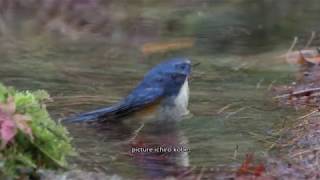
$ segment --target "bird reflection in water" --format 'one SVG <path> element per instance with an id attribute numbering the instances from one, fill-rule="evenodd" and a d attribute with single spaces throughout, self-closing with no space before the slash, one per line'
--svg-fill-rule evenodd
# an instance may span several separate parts
<path id="1" fill-rule="evenodd" d="M 163 123 L 153 122 L 151 123 L 147 123 L 142 127 L 137 125 L 134 129 L 131 123 L 130 125 L 124 124 L 107 124 L 104 126 L 91 124 L 90 126 L 96 126 L 93 128 L 88 128 L 95 131 L 103 137 L 104 143 L 109 143 L 117 140 L 118 144 L 115 148 L 118 148 L 118 156 L 116 161 L 124 161 L 130 163 L 130 167 L 142 173 L 143 178 L 150 179 L 161 179 L 169 177 L 177 177 L 185 173 L 190 169 L 189 158 L 189 150 L 188 140 L 181 129 L 178 128 L 177 123 Z"/>
<path id="2" fill-rule="evenodd" d="M 189 158 L 188 154 L 189 150 L 187 138 L 184 136 L 182 131 L 177 128 L 176 124 L 147 124 L 148 128 L 143 128 L 136 136 L 128 145 L 130 158 L 132 156 L 133 163 L 143 170 L 148 179 L 150 178 L 154 179 L 174 176 L 178 176 L 180 174 L 189 167 Z"/>

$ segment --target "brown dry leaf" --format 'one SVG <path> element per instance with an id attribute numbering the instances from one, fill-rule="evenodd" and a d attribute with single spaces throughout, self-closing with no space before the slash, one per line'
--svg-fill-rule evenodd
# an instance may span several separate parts
<path id="1" fill-rule="evenodd" d="M 320 56 L 319 55 L 314 57 L 308 57 L 310 58 L 305 57 L 305 60 L 313 64 L 320 64 Z"/>
<path id="2" fill-rule="evenodd" d="M 320 62 L 320 55 L 317 49 L 302 49 L 304 50 L 294 51 L 287 53 L 286 58 L 287 62 L 291 64 L 297 64 L 301 65 L 306 63 L 307 62 L 314 64 L 319 64 Z"/>
<path id="3" fill-rule="evenodd" d="M 155 42 L 147 43 L 142 46 L 141 50 L 143 54 L 148 55 L 153 53 L 166 52 L 166 51 L 182 49 L 186 48 L 190 48 L 194 46 L 194 38 L 178 38 L 165 42 Z"/>

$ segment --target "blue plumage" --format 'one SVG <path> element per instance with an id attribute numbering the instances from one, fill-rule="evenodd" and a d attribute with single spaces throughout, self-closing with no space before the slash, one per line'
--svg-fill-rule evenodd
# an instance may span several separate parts
<path id="1" fill-rule="evenodd" d="M 65 121 L 70 122 L 82 122 L 112 120 L 116 120 L 127 116 L 137 112 L 143 110 L 148 107 L 157 103 L 164 109 L 163 107 L 167 107 L 172 108 L 178 104 L 175 100 L 178 96 L 180 92 L 182 86 L 187 83 L 187 79 L 191 72 L 191 64 L 189 60 L 184 58 L 175 58 L 161 63 L 150 70 L 144 77 L 144 78 L 138 85 L 128 96 L 118 103 L 110 107 L 98 109 L 90 112 L 84 113 L 65 119 Z M 162 113 L 168 111 L 161 110 Z"/>

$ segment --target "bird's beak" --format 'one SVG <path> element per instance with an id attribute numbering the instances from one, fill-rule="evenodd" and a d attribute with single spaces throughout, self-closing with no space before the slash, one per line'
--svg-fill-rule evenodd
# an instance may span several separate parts
<path id="1" fill-rule="evenodd" d="M 191 64 L 192 68 L 194 68 L 200 65 L 202 63 L 199 62 Z"/>

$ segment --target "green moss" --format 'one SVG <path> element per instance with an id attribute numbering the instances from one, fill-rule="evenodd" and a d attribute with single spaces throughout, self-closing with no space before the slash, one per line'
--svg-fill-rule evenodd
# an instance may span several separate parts
<path id="1" fill-rule="evenodd" d="M 19 132 L 15 137 L 14 142 L 1 151 L 0 149 L 0 167 L 2 176 L 17 176 L 21 170 L 32 172 L 36 169 L 41 168 L 47 168 L 51 169 L 66 168 L 67 164 L 66 157 L 76 154 L 70 142 L 71 140 L 67 130 L 59 123 L 52 120 L 49 115 L 43 102 L 47 99 L 49 99 L 49 95 L 44 91 L 28 92 L 29 91 L 20 92 L 11 88 L 7 88 L 0 84 L 0 102 L 4 102 L 8 96 L 13 96 L 15 100 L 16 108 L 17 113 L 29 115 L 32 119 L 30 124 L 34 138 L 32 141 L 23 133 Z"/>

